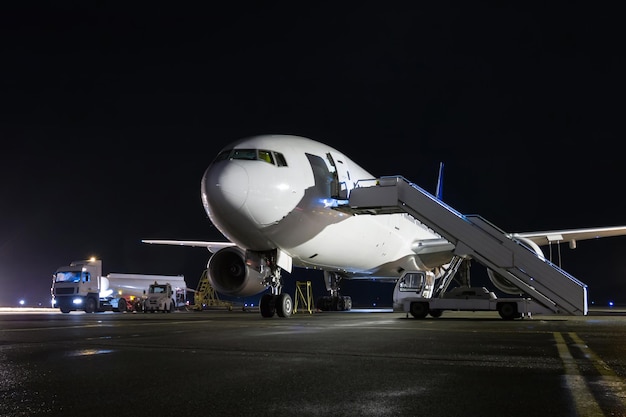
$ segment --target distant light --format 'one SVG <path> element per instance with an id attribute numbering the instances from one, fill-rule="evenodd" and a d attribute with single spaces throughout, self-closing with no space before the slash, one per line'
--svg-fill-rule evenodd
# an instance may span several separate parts
<path id="1" fill-rule="evenodd" d="M 21 299 L 19 302 L 19 304 L 23 306 L 25 304 L 25 300 Z"/>
<path id="2" fill-rule="evenodd" d="M 613 301 L 609 301 L 608 305 L 611 307 L 613 307 L 614 303 Z"/>

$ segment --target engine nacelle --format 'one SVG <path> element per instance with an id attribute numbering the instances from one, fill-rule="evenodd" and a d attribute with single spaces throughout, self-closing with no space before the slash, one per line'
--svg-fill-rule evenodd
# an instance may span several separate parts
<path id="1" fill-rule="evenodd" d="M 238 247 L 226 247 L 213 254 L 209 260 L 207 267 L 208 269 L 208 279 L 210 284 L 218 293 L 231 296 L 241 296 L 243 297 L 255 295 L 265 290 L 267 286 L 263 284 L 264 275 L 259 270 L 249 266 L 246 262 L 246 251 Z"/>
<path id="2" fill-rule="evenodd" d="M 501 275 L 488 268 L 487 269 L 487 273 L 490 280 L 499 290 L 505 293 L 510 294 L 519 294 L 523 292 L 523 291 L 513 284 L 507 279 Z M 529 239 L 519 237 L 515 238 L 528 246 L 530 250 L 534 251 L 541 259 L 545 259 L 542 251 L 538 245 Z"/>

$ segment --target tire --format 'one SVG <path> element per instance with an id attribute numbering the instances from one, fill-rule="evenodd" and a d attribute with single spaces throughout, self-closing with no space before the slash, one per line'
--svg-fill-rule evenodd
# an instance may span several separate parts
<path id="1" fill-rule="evenodd" d="M 520 317 L 519 311 L 518 313 L 516 303 L 509 302 L 505 302 L 498 305 L 498 312 L 502 319 L 507 320 L 512 320 L 516 318 Z"/>
<path id="2" fill-rule="evenodd" d="M 61 312 L 64 313 L 70 313 L 71 309 L 67 306 L 61 306 L 60 309 Z"/>
<path id="3" fill-rule="evenodd" d="M 327 296 L 323 296 L 318 299 L 316 306 L 317 309 L 321 311 L 330 311 L 331 305 L 331 297 Z"/>
<path id="4" fill-rule="evenodd" d="M 128 307 L 126 300 L 123 298 L 122 298 L 118 300 L 118 306 L 117 308 L 118 312 L 122 312 L 122 313 L 127 311 Z"/>
<path id="5" fill-rule="evenodd" d="M 273 317 L 276 311 L 276 300 L 274 295 L 270 294 L 265 294 L 261 297 L 259 305 L 261 314 L 263 318 L 269 318 Z"/>
<path id="6" fill-rule="evenodd" d="M 427 302 L 412 302 L 410 306 L 410 312 L 413 317 L 417 319 L 422 319 L 426 317 L 429 312 L 429 306 Z"/>
<path id="7" fill-rule="evenodd" d="M 344 296 L 344 303 L 345 311 L 350 311 L 352 308 L 352 301 L 350 296 Z"/>
<path id="8" fill-rule="evenodd" d="M 434 318 L 438 318 L 442 316 L 443 310 L 435 309 L 431 310 L 429 310 L 429 314 Z"/>
<path id="9" fill-rule="evenodd" d="M 97 301 L 92 297 L 88 297 L 85 302 L 85 307 L 84 309 L 85 313 L 93 313 L 96 311 L 97 307 Z"/>
<path id="10" fill-rule="evenodd" d="M 292 299 L 290 295 L 286 293 L 282 293 L 276 297 L 276 312 L 279 317 L 290 317 L 293 312 L 293 303 Z"/>

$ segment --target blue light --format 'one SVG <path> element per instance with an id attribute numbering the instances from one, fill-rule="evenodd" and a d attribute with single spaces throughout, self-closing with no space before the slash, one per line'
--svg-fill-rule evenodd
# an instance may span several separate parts
<path id="1" fill-rule="evenodd" d="M 609 301 L 608 305 L 611 307 L 613 307 L 614 303 L 613 301 Z"/>

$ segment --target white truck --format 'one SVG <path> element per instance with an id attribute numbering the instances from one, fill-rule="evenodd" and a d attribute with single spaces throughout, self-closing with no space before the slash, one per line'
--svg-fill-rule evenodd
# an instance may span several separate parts
<path id="1" fill-rule="evenodd" d="M 53 279 L 51 291 L 53 306 L 58 307 L 64 314 L 73 311 L 84 311 L 88 313 L 107 311 L 123 312 L 128 311 L 164 311 L 169 312 L 186 304 L 186 295 L 187 287 L 183 276 L 130 274 L 122 273 L 112 273 L 102 276 L 102 260 L 93 259 L 76 261 L 67 266 L 59 267 L 53 275 Z M 145 301 L 151 298 L 156 302 L 150 302 L 147 310 Z M 170 297 L 167 301 L 163 301 L 164 296 Z"/>
<path id="2" fill-rule="evenodd" d="M 497 311 L 503 320 L 512 320 L 517 318 L 530 317 L 534 314 L 554 314 L 553 311 L 543 306 L 532 299 L 523 297 L 517 298 L 499 298 L 492 292 L 483 287 L 477 287 L 461 286 L 453 288 L 437 297 L 432 297 L 433 290 L 432 285 L 433 281 L 423 272 L 405 272 L 396 283 L 393 295 L 393 310 L 397 312 L 404 312 L 418 319 L 422 319 L 429 315 L 433 317 L 440 317 L 445 310 L 462 311 Z"/>
<path id="3" fill-rule="evenodd" d="M 186 305 L 186 288 L 178 287 L 174 287 L 169 281 L 164 283 L 159 283 L 156 281 L 150 285 L 146 294 L 145 295 L 141 308 L 143 312 L 164 312 L 168 313 L 172 312 L 178 308 Z"/>

